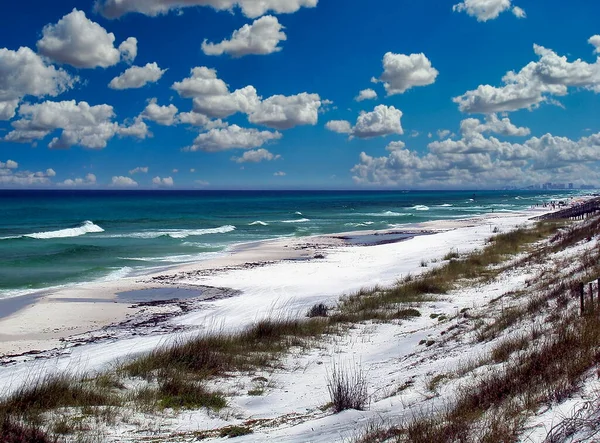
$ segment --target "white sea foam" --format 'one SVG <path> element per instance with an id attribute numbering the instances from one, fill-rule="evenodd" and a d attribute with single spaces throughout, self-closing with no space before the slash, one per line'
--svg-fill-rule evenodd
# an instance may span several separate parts
<path id="1" fill-rule="evenodd" d="M 218 257 L 222 255 L 222 252 L 206 252 L 198 254 L 191 254 L 171 255 L 159 257 L 119 257 L 123 260 L 136 261 L 147 262 L 170 263 L 185 263 L 196 262 Z"/>
<path id="2" fill-rule="evenodd" d="M 297 211 L 294 213 L 297 215 L 303 215 L 301 212 Z"/>
<path id="3" fill-rule="evenodd" d="M 451 207 L 454 205 L 450 204 L 441 204 L 443 205 L 438 205 L 438 207 Z"/>
<path id="4" fill-rule="evenodd" d="M 362 215 L 376 217 L 395 217 L 408 216 L 412 214 L 407 213 L 403 213 L 391 211 L 382 211 L 384 212 L 361 214 Z"/>
<path id="5" fill-rule="evenodd" d="M 198 236 L 210 234 L 218 234 L 231 232 L 237 228 L 231 225 L 226 225 L 217 228 L 201 229 L 170 229 L 151 231 L 146 231 L 124 234 L 110 235 L 111 238 L 127 238 L 148 239 L 152 239 L 166 236 L 177 239 L 186 238 L 192 236 Z"/>
<path id="6" fill-rule="evenodd" d="M 301 218 L 303 219 L 291 220 L 284 220 L 280 222 L 282 223 L 303 223 L 311 221 L 312 220 L 305 218 Z"/>
<path id="7" fill-rule="evenodd" d="M 259 221 L 255 221 L 251 223 L 249 223 L 250 226 L 259 225 L 264 226 L 268 226 L 268 223 L 258 220 Z"/>
<path id="8" fill-rule="evenodd" d="M 107 282 L 110 281 L 118 280 L 120 279 L 128 276 L 133 270 L 133 268 L 126 266 L 125 267 L 113 269 L 110 273 L 98 280 L 101 281 Z"/>
<path id="9" fill-rule="evenodd" d="M 412 209 L 418 211 L 428 211 L 430 208 L 428 206 L 422 205 L 416 205 L 411 208 Z"/>
<path id="10" fill-rule="evenodd" d="M 1 239 L 7 239 L 24 238 L 24 237 L 36 239 L 46 239 L 65 238 L 81 236 L 90 233 L 97 233 L 104 232 L 104 229 L 90 221 L 85 221 L 80 226 L 76 227 L 52 231 L 48 231 L 9 237 L 2 237 Z"/>
<path id="11" fill-rule="evenodd" d="M 375 223 L 376 222 L 368 221 L 367 222 L 357 223 L 346 223 L 345 226 L 356 227 L 360 227 L 369 226 Z"/>

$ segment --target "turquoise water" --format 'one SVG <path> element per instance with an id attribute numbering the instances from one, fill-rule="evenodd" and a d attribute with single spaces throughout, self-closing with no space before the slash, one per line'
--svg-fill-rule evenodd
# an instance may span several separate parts
<path id="1" fill-rule="evenodd" d="M 513 191 L 393 192 L 283 191 L 30 191 L 7 191 L 0 191 L 0 298 L 53 286 L 100 279 L 112 279 L 157 267 L 161 267 L 213 257 L 235 244 L 287 236 L 298 236 L 370 229 L 385 229 L 431 220 L 468 217 L 494 211 L 499 212 L 525 209 L 535 204 L 568 197 L 571 193 Z"/>

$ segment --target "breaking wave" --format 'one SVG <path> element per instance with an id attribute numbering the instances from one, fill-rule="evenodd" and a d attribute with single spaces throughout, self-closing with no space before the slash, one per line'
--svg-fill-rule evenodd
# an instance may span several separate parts
<path id="1" fill-rule="evenodd" d="M 97 233 L 104 232 L 104 229 L 90 221 L 84 221 L 80 226 L 76 227 L 52 231 L 47 231 L 8 237 L 2 237 L 1 239 L 31 238 L 36 239 L 46 239 L 65 238 L 82 236 L 88 233 Z"/>
<path id="2" fill-rule="evenodd" d="M 395 217 L 408 216 L 412 214 L 406 213 L 402 213 L 391 211 L 385 211 L 377 213 L 372 213 L 362 214 L 366 216 L 379 217 Z"/>
<path id="3" fill-rule="evenodd" d="M 281 223 L 303 223 L 311 221 L 312 220 L 305 218 L 301 218 L 303 219 L 291 220 L 282 220 Z"/>
<path id="4" fill-rule="evenodd" d="M 180 239 L 192 236 L 198 236 L 210 234 L 218 234 L 227 233 L 235 230 L 237 228 L 232 225 L 226 225 L 217 228 L 201 229 L 168 229 L 152 231 L 147 231 L 124 234 L 112 235 L 108 237 L 115 238 L 126 238 L 149 239 L 153 239 L 166 236 L 176 239 Z"/>

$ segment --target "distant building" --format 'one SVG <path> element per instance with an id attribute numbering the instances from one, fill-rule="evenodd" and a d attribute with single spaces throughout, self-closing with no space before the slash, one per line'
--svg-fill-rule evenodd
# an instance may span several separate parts
<path id="1" fill-rule="evenodd" d="M 568 189 L 572 190 L 573 188 L 574 190 L 574 184 L 572 183 L 568 183 Z"/>

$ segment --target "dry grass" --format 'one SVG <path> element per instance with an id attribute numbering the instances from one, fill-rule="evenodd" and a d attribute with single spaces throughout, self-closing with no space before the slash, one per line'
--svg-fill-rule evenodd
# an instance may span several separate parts
<path id="1" fill-rule="evenodd" d="M 64 375 L 46 375 L 23 385 L 0 402 L 0 411 L 6 415 L 21 417 L 33 416 L 48 411 L 66 407 L 78 407 L 108 405 L 114 404 L 118 401 L 116 397 L 107 392 L 92 387 L 84 383 L 83 379 L 74 376 Z"/>
<path id="2" fill-rule="evenodd" d="M 359 366 L 347 367 L 340 365 L 334 365 L 331 371 L 328 375 L 328 389 L 333 408 L 336 413 L 349 409 L 362 410 L 368 405 L 368 396 L 366 375 Z"/>
<path id="3" fill-rule="evenodd" d="M 307 313 L 307 317 L 311 318 L 318 317 L 326 317 L 328 316 L 329 308 L 323 303 L 319 303 L 314 305 L 309 309 Z"/>
<path id="4" fill-rule="evenodd" d="M 58 443 L 58 438 L 51 436 L 47 433 L 39 428 L 9 419 L 7 415 L 0 419 L 0 441 L 4 443 Z"/>
<path id="5" fill-rule="evenodd" d="M 200 382 L 185 377 L 183 374 L 172 371 L 160 378 L 159 386 L 156 392 L 159 404 L 163 408 L 169 408 L 178 409 L 182 408 L 189 409 L 196 409 L 205 408 L 212 409 L 217 411 L 227 406 L 227 402 L 222 393 L 215 392 L 211 392 Z"/>
<path id="6" fill-rule="evenodd" d="M 306 345 L 306 341 L 318 337 L 329 330 L 329 323 L 326 319 L 314 318 L 309 320 L 293 319 L 261 320 L 239 333 L 205 333 L 193 339 L 187 340 L 178 340 L 168 345 L 156 349 L 150 353 L 126 364 L 123 368 L 129 375 L 152 379 L 161 375 L 160 370 L 164 369 L 175 370 L 187 373 L 194 373 L 196 378 L 208 378 L 238 371 L 244 371 L 267 367 L 276 361 L 279 356 L 291 347 Z"/>

